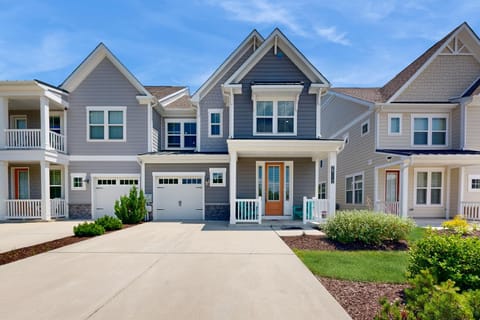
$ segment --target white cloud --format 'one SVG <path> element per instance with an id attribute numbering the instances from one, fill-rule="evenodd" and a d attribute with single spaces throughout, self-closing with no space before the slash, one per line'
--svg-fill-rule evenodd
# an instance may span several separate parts
<path id="1" fill-rule="evenodd" d="M 346 36 L 346 32 L 338 32 L 335 26 L 331 26 L 333 27 L 322 28 L 318 27 L 314 28 L 316 34 L 322 37 L 331 42 L 347 46 L 351 44 L 349 40 Z"/>

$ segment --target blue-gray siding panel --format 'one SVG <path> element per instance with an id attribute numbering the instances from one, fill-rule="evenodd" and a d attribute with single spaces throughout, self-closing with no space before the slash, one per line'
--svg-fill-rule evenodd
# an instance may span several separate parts
<path id="1" fill-rule="evenodd" d="M 316 94 L 311 95 L 307 93 L 310 83 L 308 79 L 295 65 L 286 55 L 279 57 L 274 55 L 272 48 L 242 80 L 242 94 L 235 96 L 234 106 L 235 138 L 263 139 L 267 136 L 253 136 L 253 104 L 251 96 L 251 83 L 255 81 L 258 82 L 297 82 L 302 81 L 305 83 L 304 88 L 299 98 L 297 117 L 297 136 L 268 136 L 269 139 L 290 139 L 305 138 L 312 139 L 316 138 Z"/>
<path id="2" fill-rule="evenodd" d="M 68 113 L 68 150 L 70 154 L 85 155 L 135 155 L 141 153 L 147 152 L 147 108 L 138 104 L 136 97 L 139 93 L 132 85 L 106 57 L 70 95 L 69 99 L 70 103 L 70 107 Z M 126 120 L 127 124 L 126 131 L 126 142 L 87 142 L 87 127 L 86 106 L 127 106 L 127 111 Z"/>

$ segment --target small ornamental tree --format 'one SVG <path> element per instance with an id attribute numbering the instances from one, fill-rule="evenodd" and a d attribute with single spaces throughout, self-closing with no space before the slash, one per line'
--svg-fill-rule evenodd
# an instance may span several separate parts
<path id="1" fill-rule="evenodd" d="M 142 221 L 147 213 L 146 208 L 146 200 L 143 192 L 141 189 L 138 193 L 137 187 L 133 186 L 130 191 L 129 195 L 121 196 L 120 200 L 116 200 L 114 208 L 116 216 L 125 224 L 136 224 Z"/>

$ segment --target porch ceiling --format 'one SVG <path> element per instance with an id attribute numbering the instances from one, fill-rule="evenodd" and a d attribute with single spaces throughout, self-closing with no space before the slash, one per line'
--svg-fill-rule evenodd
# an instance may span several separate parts
<path id="1" fill-rule="evenodd" d="M 320 159 L 327 158 L 330 152 L 339 152 L 345 143 L 339 140 L 283 140 L 277 139 L 265 140 L 249 139 L 241 140 L 229 139 L 227 141 L 229 153 L 235 153 L 239 156 L 248 157 L 252 157 L 261 156 L 266 157 L 270 156 L 299 157 L 310 157 L 313 159 Z"/>

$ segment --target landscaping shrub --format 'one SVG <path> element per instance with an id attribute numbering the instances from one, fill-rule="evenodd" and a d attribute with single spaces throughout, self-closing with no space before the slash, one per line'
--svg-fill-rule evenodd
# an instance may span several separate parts
<path id="1" fill-rule="evenodd" d="M 88 223 L 90 222 L 83 222 L 85 223 L 81 223 L 78 225 L 73 227 L 73 231 L 75 236 L 80 237 L 90 237 L 104 234 L 106 232 L 105 231 L 104 227 L 94 222 Z"/>
<path id="2" fill-rule="evenodd" d="M 130 191 L 129 195 L 123 196 L 115 202 L 114 211 L 115 209 L 115 214 L 123 223 L 128 224 L 136 224 L 142 221 L 147 213 L 146 208 L 146 200 L 143 191 L 138 192 L 136 187 L 134 185 Z"/>
<path id="3" fill-rule="evenodd" d="M 466 219 L 465 219 L 460 215 L 456 215 L 453 220 L 446 221 L 442 223 L 442 226 L 447 229 L 463 234 L 466 234 L 469 228 L 469 225 Z"/>
<path id="4" fill-rule="evenodd" d="M 324 227 L 324 231 L 329 238 L 343 243 L 360 242 L 370 245 L 379 245 L 386 241 L 392 241 L 405 240 L 415 225 L 413 221 L 409 219 L 403 219 L 397 216 L 367 211 L 361 211 L 356 210 L 350 211 L 337 212 L 335 216 L 327 220 L 327 222 Z"/>
<path id="5" fill-rule="evenodd" d="M 97 224 L 101 225 L 106 231 L 110 231 L 122 229 L 123 225 L 121 220 L 115 217 L 109 216 L 104 216 L 99 218 L 94 222 Z"/>
<path id="6" fill-rule="evenodd" d="M 437 284 L 452 279 L 461 290 L 480 289 L 480 239 L 476 237 L 463 237 L 457 234 L 451 235 L 441 235 L 430 230 L 424 238 L 415 243 L 409 253 L 409 258 L 408 271 L 411 278 L 415 277 L 424 270 L 430 271 Z"/>

